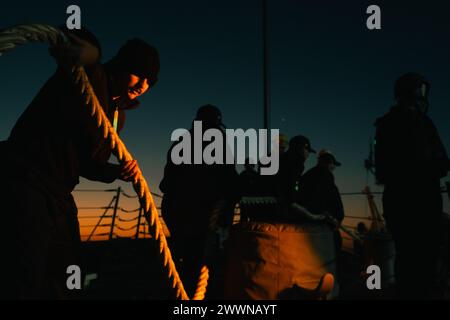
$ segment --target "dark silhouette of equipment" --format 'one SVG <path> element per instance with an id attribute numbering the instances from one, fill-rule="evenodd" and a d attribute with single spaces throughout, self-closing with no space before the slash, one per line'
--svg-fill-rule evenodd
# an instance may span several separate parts
<path id="1" fill-rule="evenodd" d="M 370 139 L 369 142 L 369 153 L 368 158 L 364 160 L 364 166 L 367 172 L 373 174 L 375 177 L 375 169 L 374 152 L 373 148 L 375 141 L 376 140 Z"/>

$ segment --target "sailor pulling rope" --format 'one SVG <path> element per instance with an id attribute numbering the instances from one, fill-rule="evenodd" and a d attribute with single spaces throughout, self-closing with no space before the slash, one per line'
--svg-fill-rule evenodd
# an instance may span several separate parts
<path id="1" fill-rule="evenodd" d="M 138 172 L 135 176 L 133 183 L 133 187 L 139 198 L 140 203 L 144 210 L 144 215 L 148 221 L 149 227 L 149 231 L 153 239 L 158 242 L 163 263 L 163 267 L 171 284 L 172 288 L 176 291 L 176 295 L 177 299 L 189 300 L 189 299 L 176 268 L 169 248 L 163 230 L 153 198 L 148 185 L 140 169 L 137 168 Z M 98 100 L 82 65 L 76 63 L 71 70 L 71 76 L 73 84 L 81 95 L 84 103 L 92 118 L 101 132 L 103 137 L 108 143 L 113 153 L 121 163 L 133 160 L 133 158 L 111 124 Z M 21 25 L 5 29 L 0 32 L 0 55 L 11 50 L 21 45 L 31 42 L 44 42 L 48 43 L 52 46 L 61 45 L 65 45 L 69 46 L 70 42 L 66 36 L 61 30 L 47 25 L 37 24 L 30 25 Z M 202 299 L 206 291 L 206 287 L 208 282 L 208 269 L 206 266 L 201 269 L 200 277 L 194 299 Z"/>
<path id="2" fill-rule="evenodd" d="M 315 221 L 326 222 L 338 228 L 347 234 L 353 239 L 361 243 L 364 241 L 352 231 L 348 228 L 338 223 L 338 221 L 329 214 L 314 214 L 309 211 L 304 207 L 296 203 L 292 203 L 291 208 L 300 216 L 310 221 Z"/>

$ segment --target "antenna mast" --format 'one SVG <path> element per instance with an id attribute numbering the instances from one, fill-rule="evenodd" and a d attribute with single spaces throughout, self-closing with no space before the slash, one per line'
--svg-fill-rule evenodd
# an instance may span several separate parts
<path id="1" fill-rule="evenodd" d="M 268 31 L 268 0 L 262 0 L 262 24 L 263 46 L 263 93 L 264 95 L 263 100 L 264 128 L 269 130 L 270 122 L 270 103 L 269 80 L 269 48 L 268 44 L 269 40 Z"/>

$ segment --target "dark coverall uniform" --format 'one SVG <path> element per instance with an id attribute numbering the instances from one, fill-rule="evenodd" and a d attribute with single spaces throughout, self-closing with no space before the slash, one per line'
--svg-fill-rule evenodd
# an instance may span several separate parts
<path id="1" fill-rule="evenodd" d="M 296 201 L 298 195 L 299 187 L 300 180 L 304 172 L 305 168 L 304 166 L 305 160 L 302 156 L 296 153 L 289 150 L 280 156 L 280 162 L 279 171 L 276 176 L 277 182 L 277 194 L 283 198 L 287 203 L 291 203 Z"/>
<path id="2" fill-rule="evenodd" d="M 335 184 L 335 180 L 333 175 L 326 167 L 317 166 L 307 171 L 301 178 L 299 190 L 297 197 L 297 202 L 313 213 L 320 214 L 327 213 L 333 217 L 339 222 L 342 222 L 344 215 L 344 210 L 343 205 L 339 191 Z"/>
<path id="3" fill-rule="evenodd" d="M 176 165 L 172 162 L 171 153 L 174 144 L 170 149 L 167 156 L 167 163 L 164 170 L 164 177 L 160 184 L 160 188 L 164 195 L 162 202 L 162 215 L 171 233 L 170 246 L 177 261 L 181 277 L 188 295 L 192 295 L 195 290 L 201 266 L 204 261 L 205 245 L 209 236 L 208 229 L 212 215 L 217 218 L 217 226 L 231 226 L 234 212 L 234 207 L 239 195 L 238 185 L 239 177 L 233 165 L 219 164 L 184 164 Z M 210 270 L 210 275 L 212 282 L 208 287 L 209 298 L 217 298 L 220 284 L 214 283 L 216 276 L 216 270 Z M 192 149 L 191 155 L 195 154 Z"/>
<path id="4" fill-rule="evenodd" d="M 261 191 L 261 178 L 259 174 L 256 170 L 252 169 L 246 169 L 240 173 L 239 177 L 238 186 L 240 191 L 239 193 L 241 197 L 254 197 L 261 196 L 262 192 Z M 242 208 L 241 205 L 240 216 L 240 221 L 245 222 L 250 220 L 255 217 L 249 211 Z"/>
<path id="5" fill-rule="evenodd" d="M 241 191 L 241 195 L 244 196 L 258 196 L 259 194 L 259 177 L 260 177 L 259 173 L 255 170 L 249 169 L 251 170 L 245 170 L 240 173 L 239 178 L 239 187 Z"/>
<path id="6" fill-rule="evenodd" d="M 101 135 L 82 100 L 72 84 L 66 72 L 59 68 L 57 72 L 50 78 L 16 123 L 7 141 L 1 142 L 1 182 L 0 198 L 3 227 L 0 244 L 2 253 L 1 274 L 4 280 L 0 289 L 1 297 L 8 298 L 41 299 L 68 298 L 74 295 L 74 291 L 67 290 L 66 283 L 67 277 L 66 270 L 69 265 L 80 265 L 80 237 L 76 206 L 71 193 L 79 181 L 79 176 L 111 184 L 119 175 L 119 166 L 106 162 L 110 156 L 109 148 L 102 140 Z M 91 83 L 102 106 L 112 121 L 113 108 L 109 109 L 108 77 L 102 65 L 98 64 L 88 71 Z M 124 111 L 119 111 L 119 131 L 124 123 Z"/>
<path id="7" fill-rule="evenodd" d="M 376 136 L 375 155 L 377 180 L 385 185 L 383 197 L 384 216 L 388 227 L 394 238 L 396 249 L 396 262 L 397 266 L 396 279 L 400 296 L 408 298 L 421 298 L 429 295 L 437 260 L 439 241 L 440 220 L 443 208 L 440 187 L 440 178 L 446 175 L 449 167 L 447 154 L 432 120 L 425 114 L 417 111 L 404 109 L 399 107 L 393 107 L 388 113 L 376 122 Z"/>
<path id="8" fill-rule="evenodd" d="M 268 176 L 258 176 L 258 194 L 255 196 L 266 197 L 275 197 L 277 200 L 277 206 L 271 206 L 257 207 L 251 211 L 251 215 L 250 220 L 264 222 L 292 222 L 289 206 L 296 201 L 298 193 L 299 181 L 304 171 L 304 165 L 305 159 L 296 152 L 289 150 L 280 155 L 279 165 L 279 169 L 276 175 Z"/>
<path id="9" fill-rule="evenodd" d="M 344 217 L 344 209 L 340 194 L 335 182 L 334 175 L 326 167 L 316 166 L 305 173 L 301 178 L 299 184 L 299 190 L 296 198 L 296 202 L 304 207 L 314 214 L 328 214 L 340 223 L 341 223 Z M 334 239 L 337 261 L 337 277 L 341 278 L 340 255 L 342 244 L 342 238 L 339 230 L 334 230 Z M 294 217 L 290 218 L 295 221 Z"/>
<path id="10" fill-rule="evenodd" d="M 338 189 L 335 183 L 334 175 L 326 167 L 316 166 L 305 173 L 300 180 L 300 186 L 296 202 L 308 209 L 311 212 L 317 214 L 329 214 L 340 223 L 341 223 L 344 217 L 344 209 L 341 197 Z M 335 231 L 335 241 L 337 252 L 338 254 L 340 252 L 342 241 L 339 231 Z"/>

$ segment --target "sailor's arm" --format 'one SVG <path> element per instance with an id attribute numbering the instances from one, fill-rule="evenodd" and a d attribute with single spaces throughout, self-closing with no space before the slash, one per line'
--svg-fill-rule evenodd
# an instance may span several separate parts
<path id="1" fill-rule="evenodd" d="M 429 164 L 430 169 L 435 171 L 437 175 L 441 178 L 446 176 L 450 170 L 450 160 L 441 139 L 436 127 L 430 119 L 430 123 L 432 132 L 432 145 L 431 145 L 433 157 L 433 162 Z"/>
<path id="2" fill-rule="evenodd" d="M 97 47 L 85 40 L 75 35 L 69 31 L 66 35 L 69 40 L 70 44 L 68 45 L 59 45 L 50 47 L 49 50 L 50 54 L 54 57 L 57 63 L 59 68 L 63 70 L 69 75 L 73 66 L 77 64 L 82 64 L 86 69 L 98 63 L 100 59 L 100 51 Z"/>
<path id="3" fill-rule="evenodd" d="M 122 165 L 113 164 L 108 162 L 100 162 L 93 160 L 84 162 L 83 165 L 81 175 L 86 178 L 93 181 L 97 181 L 105 183 L 111 183 L 118 179 L 123 181 L 130 182 L 135 180 L 139 173 L 138 165 L 136 160 L 133 160 L 126 162 Z"/>
<path id="4" fill-rule="evenodd" d="M 302 217 L 311 221 L 324 221 L 326 218 L 326 216 L 322 214 L 314 214 L 312 213 L 306 208 L 297 203 L 293 202 L 290 206 L 290 209 L 295 213 Z"/>
<path id="5" fill-rule="evenodd" d="M 121 170 L 120 166 L 115 164 L 109 163 L 102 163 L 94 161 L 89 161 L 89 163 L 85 163 L 82 169 L 81 175 L 87 179 L 94 181 L 97 181 L 105 183 L 111 183 L 115 181 L 120 175 Z"/>

